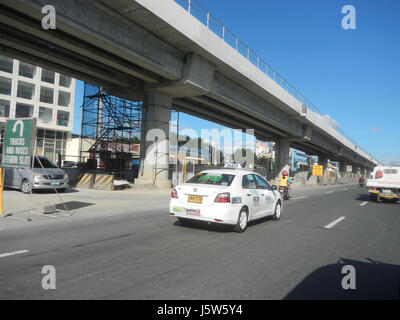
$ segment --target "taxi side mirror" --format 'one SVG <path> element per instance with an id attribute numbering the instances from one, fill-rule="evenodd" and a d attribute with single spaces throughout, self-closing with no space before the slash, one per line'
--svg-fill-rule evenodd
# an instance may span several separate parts
<path id="1" fill-rule="evenodd" d="M 276 185 L 272 185 L 271 189 L 274 191 L 278 190 L 278 187 Z"/>

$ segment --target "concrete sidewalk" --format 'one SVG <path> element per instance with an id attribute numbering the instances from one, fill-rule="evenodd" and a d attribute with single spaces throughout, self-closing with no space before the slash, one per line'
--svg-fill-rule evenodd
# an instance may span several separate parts
<path id="1" fill-rule="evenodd" d="M 68 189 L 65 193 L 60 194 L 52 193 L 35 193 L 29 196 L 18 191 L 8 190 L 4 191 L 3 196 L 3 208 L 5 213 L 0 217 L 0 224 L 5 222 L 5 220 L 30 222 L 39 220 L 70 217 L 79 215 L 80 216 L 92 217 L 118 214 L 145 208 L 167 207 L 170 196 L 170 189 L 157 189 L 151 190 L 137 189 L 133 189 L 117 191 L 109 191 Z M 55 206 L 56 212 L 49 214 L 42 214 L 42 208 L 49 205 Z"/>

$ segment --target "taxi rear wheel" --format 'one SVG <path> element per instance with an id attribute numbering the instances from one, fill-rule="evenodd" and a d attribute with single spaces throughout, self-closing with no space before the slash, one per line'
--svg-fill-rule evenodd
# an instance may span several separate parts
<path id="1" fill-rule="evenodd" d="M 248 222 L 248 215 L 247 211 L 243 208 L 240 212 L 239 214 L 237 223 L 234 229 L 236 232 L 241 233 L 245 232 L 247 230 Z"/>

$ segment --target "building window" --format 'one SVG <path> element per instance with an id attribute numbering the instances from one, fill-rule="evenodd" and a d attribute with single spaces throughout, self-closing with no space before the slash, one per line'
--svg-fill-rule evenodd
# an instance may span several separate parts
<path id="1" fill-rule="evenodd" d="M 7 57 L 0 55 L 0 71 L 6 72 L 9 73 L 13 73 L 13 59 L 11 59 Z"/>
<path id="2" fill-rule="evenodd" d="M 69 107 L 70 104 L 71 94 L 67 92 L 59 91 L 58 100 L 58 105 L 65 107 Z"/>
<path id="3" fill-rule="evenodd" d="M 44 151 L 44 155 L 48 160 L 53 161 L 54 161 L 55 141 L 55 136 L 54 131 L 45 130 Z"/>
<path id="4" fill-rule="evenodd" d="M 0 117 L 7 118 L 9 117 L 10 107 L 10 101 L 2 100 L 0 100 Z"/>
<path id="5" fill-rule="evenodd" d="M 59 85 L 63 87 L 70 88 L 72 82 L 72 78 L 64 75 L 60 75 Z"/>
<path id="6" fill-rule="evenodd" d="M 42 70 L 42 74 L 41 81 L 46 82 L 52 84 L 54 84 L 55 80 L 55 72 L 43 69 Z"/>
<path id="7" fill-rule="evenodd" d="M 19 75 L 24 77 L 31 78 L 33 79 L 35 75 L 36 71 L 36 67 L 32 65 L 22 62 L 20 62 L 19 69 Z"/>
<path id="8" fill-rule="evenodd" d="M 51 123 L 52 120 L 53 110 L 49 108 L 41 107 L 39 109 L 39 121 L 42 123 L 47 124 Z"/>
<path id="9" fill-rule="evenodd" d="M 11 95 L 12 81 L 12 80 L 8 78 L 0 77 L 0 94 L 9 95 Z"/>
<path id="10" fill-rule="evenodd" d="M 68 127 L 69 125 L 69 112 L 59 111 L 58 110 L 57 117 L 57 125 L 62 126 Z"/>
<path id="11" fill-rule="evenodd" d="M 52 88 L 42 87 L 41 86 L 40 97 L 40 102 L 51 104 L 53 104 L 54 98 L 54 91 Z"/>
<path id="12" fill-rule="evenodd" d="M 37 131 L 36 154 L 39 155 L 44 156 L 51 161 L 56 161 L 58 158 L 58 154 L 65 155 L 66 142 L 67 136 L 62 133 L 63 132 L 58 132 L 51 130 L 38 129 Z"/>
<path id="13" fill-rule="evenodd" d="M 28 83 L 20 81 L 18 83 L 17 97 L 31 100 L 34 97 L 35 85 Z"/>
<path id="14" fill-rule="evenodd" d="M 15 117 L 18 118 L 31 118 L 33 115 L 33 107 L 32 105 L 28 105 L 17 103 L 16 106 L 16 110 Z"/>

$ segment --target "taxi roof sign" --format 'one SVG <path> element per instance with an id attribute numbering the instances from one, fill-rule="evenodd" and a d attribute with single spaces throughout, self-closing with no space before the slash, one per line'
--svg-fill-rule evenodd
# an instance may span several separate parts
<path id="1" fill-rule="evenodd" d="M 235 169 L 241 169 L 242 167 L 240 164 L 228 163 L 226 164 L 225 164 L 224 168 Z"/>

